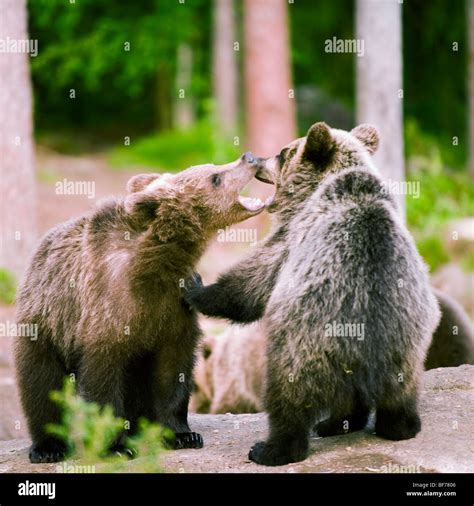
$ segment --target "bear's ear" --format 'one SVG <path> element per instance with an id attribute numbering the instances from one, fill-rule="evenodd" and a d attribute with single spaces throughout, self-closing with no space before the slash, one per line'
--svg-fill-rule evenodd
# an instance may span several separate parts
<path id="1" fill-rule="evenodd" d="M 142 223 L 145 223 L 151 220 L 155 217 L 159 202 L 156 195 L 152 193 L 136 191 L 127 196 L 124 203 L 125 211 Z"/>
<path id="2" fill-rule="evenodd" d="M 307 133 L 305 147 L 304 145 L 303 157 L 319 167 L 326 167 L 331 161 L 335 150 L 336 144 L 329 127 L 325 122 L 318 122 L 311 126 Z"/>
<path id="3" fill-rule="evenodd" d="M 350 133 L 354 136 L 366 147 L 370 154 L 374 154 L 377 150 L 379 145 L 379 135 L 377 130 L 374 126 L 367 124 L 361 124 L 353 129 Z"/>
<path id="4" fill-rule="evenodd" d="M 158 179 L 163 175 L 159 174 L 140 174 L 131 178 L 127 183 L 126 190 L 127 188 L 127 193 L 133 193 L 141 191 L 153 181 Z"/>

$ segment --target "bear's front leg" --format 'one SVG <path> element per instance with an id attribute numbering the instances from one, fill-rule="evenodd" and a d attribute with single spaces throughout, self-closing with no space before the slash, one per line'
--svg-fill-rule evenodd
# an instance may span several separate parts
<path id="1" fill-rule="evenodd" d="M 84 399 L 88 402 L 93 402 L 98 404 L 102 407 L 108 405 L 112 406 L 115 416 L 118 417 L 126 418 L 124 399 L 125 395 L 125 367 L 126 363 L 125 359 L 117 350 L 100 353 L 96 350 L 92 353 L 85 353 L 81 360 L 79 371 L 79 390 Z M 113 454 L 117 454 L 133 458 L 136 452 L 125 444 L 126 437 L 125 428 L 110 446 L 109 452 Z"/>
<path id="2" fill-rule="evenodd" d="M 17 340 L 16 360 L 18 384 L 23 407 L 28 423 L 29 430 L 32 440 L 32 444 L 29 455 L 31 463 L 50 463 L 64 460 L 69 450 L 68 445 L 63 441 L 47 433 L 45 427 L 49 424 L 59 424 L 61 420 L 60 410 L 56 404 L 52 402 L 49 396 L 51 391 L 61 389 L 66 372 L 64 365 L 48 344 L 43 333 L 39 333 L 39 340 L 33 341 L 25 338 Z"/>
<path id="3" fill-rule="evenodd" d="M 188 289 L 184 297 L 187 303 L 193 308 L 208 316 L 225 318 L 237 323 L 250 323 L 258 320 L 263 316 L 268 301 L 273 289 L 281 265 L 286 255 L 285 238 L 286 232 L 282 229 L 277 231 L 263 244 L 250 255 L 226 273 L 220 276 L 216 283 L 206 287 L 196 286 Z"/>
<path id="4" fill-rule="evenodd" d="M 185 307 L 186 305 L 190 311 L 194 308 L 188 303 L 187 295 L 191 290 L 203 288 L 203 284 L 201 276 L 198 272 L 193 272 L 193 274 L 188 278 L 184 280 L 184 285 L 181 289 L 181 293 Z"/>
<path id="5" fill-rule="evenodd" d="M 96 350 L 87 354 L 86 352 L 82 358 L 79 370 L 79 390 L 85 401 L 90 402 L 94 402 L 102 406 L 111 405 L 114 411 L 115 417 L 124 417 L 124 369 L 125 367 L 124 360 L 119 354 L 115 354 L 109 351 L 101 353 Z"/>
<path id="6" fill-rule="evenodd" d="M 187 288 L 184 297 L 189 306 L 208 316 L 225 318 L 238 323 L 249 323 L 260 319 L 263 315 L 265 307 L 263 302 L 256 291 L 251 292 L 245 289 L 245 281 L 241 280 L 233 275 L 231 272 L 220 277 L 216 283 L 206 286 L 195 286 L 192 288 Z"/>

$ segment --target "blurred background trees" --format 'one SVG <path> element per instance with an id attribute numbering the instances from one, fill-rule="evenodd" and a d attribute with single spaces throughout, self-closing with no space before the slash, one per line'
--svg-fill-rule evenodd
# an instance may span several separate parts
<path id="1" fill-rule="evenodd" d="M 9 279 L 12 273 L 18 277 L 21 273 L 36 241 L 36 186 L 34 169 L 32 127 L 32 99 L 28 55 L 24 53 L 3 53 L 0 59 L 0 82 L 1 86 L 0 101 L 0 280 L 0 291 L 6 294 L 10 292 Z M 0 17 L 0 39 L 5 41 L 9 39 L 27 39 L 27 17 L 25 0 L 4 0 L 2 4 L 2 11 Z M 9 271 L 3 271 L 4 266 Z"/>
<path id="2" fill-rule="evenodd" d="M 113 169 L 160 170 L 176 171 L 201 162 L 225 163 L 250 148 L 258 155 L 274 154 L 289 140 L 304 133 L 314 121 L 326 121 L 332 126 L 350 130 L 359 121 L 374 122 L 383 134 L 378 166 L 387 178 L 402 179 L 405 164 L 408 176 L 422 183 L 420 199 L 407 199 L 407 218 L 422 252 L 434 269 L 451 258 L 441 242 L 443 224 L 459 216 L 474 215 L 472 187 L 465 181 L 469 165 L 474 176 L 473 140 L 473 0 L 411 0 L 400 3 L 396 0 L 156 0 L 118 2 L 114 0 L 27 0 L 29 37 L 39 41 L 38 57 L 3 54 L 2 90 L 4 140 L 13 133 L 15 121 L 22 121 L 28 133 L 29 99 L 26 70 L 18 82 L 17 71 L 9 70 L 14 58 L 21 70 L 29 60 L 33 85 L 36 144 L 57 153 L 83 156 L 95 153 Z M 8 186 L 9 177 L 15 177 L 18 196 L 33 191 L 31 171 L 20 159 L 15 169 L 4 163 L 3 186 Z M 327 39 L 348 40 L 363 37 L 366 54 L 361 58 L 350 52 L 325 52 Z M 470 253 L 465 265 L 474 270 L 474 253 Z M 24 207 L 34 217 L 33 196 Z M 13 260 L 1 260 L 11 270 L 17 270 Z M 12 1 L 0 0 L 4 6 Z"/>
<path id="3" fill-rule="evenodd" d="M 263 81 L 271 79 L 266 70 L 274 59 L 282 71 L 272 76 L 274 81 L 288 81 L 286 88 L 295 88 L 295 107 L 299 133 L 303 133 L 316 118 L 342 128 L 351 128 L 356 118 L 356 64 L 362 60 L 349 53 L 332 54 L 324 51 L 325 41 L 335 36 L 340 39 L 356 38 L 355 0 L 298 0 L 292 3 L 282 0 L 260 0 L 245 2 L 209 0 L 145 0 L 138 2 L 119 3 L 113 0 L 83 0 L 72 3 L 55 0 L 30 0 L 28 4 L 30 35 L 40 41 L 39 56 L 31 59 L 35 96 L 35 123 L 39 134 L 79 131 L 83 140 L 88 137 L 96 143 L 117 142 L 124 130 L 141 135 L 173 129 L 179 116 L 170 111 L 178 106 L 176 73 L 191 53 L 192 64 L 190 82 L 185 96 L 192 97 L 193 117 L 197 120 L 210 117 L 211 110 L 216 110 L 220 122 L 238 123 L 252 132 L 250 111 L 238 106 L 257 107 L 251 97 Z M 402 44 L 405 132 L 407 136 L 406 124 L 414 120 L 420 132 L 433 136 L 450 168 L 461 170 L 466 167 L 467 147 L 468 45 L 465 1 L 449 2 L 449 23 L 446 19 L 447 0 L 411 0 L 400 5 L 402 20 Z M 263 17 L 255 31 L 263 45 L 260 52 L 252 52 L 252 21 L 259 11 Z M 253 71 L 259 77 L 244 90 L 244 77 Z M 265 67 L 257 68 L 250 62 L 260 57 Z M 384 55 L 387 41 L 380 40 L 380 54 Z M 459 136 L 459 145 L 453 150 L 451 138 Z M 408 154 L 414 145 L 410 138 L 406 138 Z M 290 68 L 286 68 L 285 52 L 289 52 Z M 231 43 L 233 51 L 224 50 Z M 183 45 L 192 51 L 182 51 Z"/>

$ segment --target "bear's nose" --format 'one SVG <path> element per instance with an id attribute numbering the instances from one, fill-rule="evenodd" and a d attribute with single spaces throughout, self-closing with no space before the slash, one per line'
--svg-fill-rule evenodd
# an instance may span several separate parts
<path id="1" fill-rule="evenodd" d="M 254 163 L 255 159 L 253 153 L 249 151 L 247 151 L 243 156 L 243 158 L 245 162 L 250 164 Z"/>

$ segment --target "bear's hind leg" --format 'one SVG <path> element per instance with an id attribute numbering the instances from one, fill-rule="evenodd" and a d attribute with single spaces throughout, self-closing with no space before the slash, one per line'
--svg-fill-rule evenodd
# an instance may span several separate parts
<path id="1" fill-rule="evenodd" d="M 345 415 L 341 415 L 337 413 L 331 414 L 331 416 L 317 424 L 314 429 L 320 437 L 326 437 L 344 434 L 357 431 L 364 429 L 367 423 L 370 412 L 370 408 L 363 398 L 357 394 L 354 399 L 352 410 Z"/>
<path id="2" fill-rule="evenodd" d="M 269 412 L 270 424 L 270 437 L 265 441 L 258 442 L 253 445 L 249 453 L 249 459 L 258 464 L 273 466 L 284 465 L 293 462 L 297 462 L 305 459 L 308 455 L 309 443 L 309 431 L 314 418 L 305 407 L 294 405 L 287 405 L 288 412 Z"/>
<path id="3" fill-rule="evenodd" d="M 27 419 L 29 430 L 32 440 L 29 456 L 31 463 L 49 463 L 62 461 L 66 456 L 68 448 L 65 442 L 47 433 L 44 427 L 48 424 L 60 424 L 61 417 L 59 408 L 52 402 L 49 396 L 52 390 L 61 390 L 66 372 L 63 364 L 41 334 L 37 340 L 31 341 L 24 337 L 18 337 L 22 340 L 18 343 L 16 353 L 16 360 L 17 376 L 22 404 Z"/>
<path id="4" fill-rule="evenodd" d="M 291 395 L 296 392 L 289 391 L 285 394 L 281 385 L 272 384 L 271 372 L 268 376 L 268 380 L 265 404 L 269 416 L 270 434 L 267 441 L 256 443 L 249 452 L 249 459 L 258 464 L 273 466 L 282 465 L 292 462 L 297 462 L 305 459 L 308 455 L 310 430 L 314 424 L 315 410 L 316 405 L 310 392 L 298 392 L 298 395 Z M 294 385 L 295 390 L 304 387 Z M 298 398 L 298 402 L 294 402 L 294 398 Z"/>
<path id="5" fill-rule="evenodd" d="M 392 440 L 400 440 L 414 438 L 421 429 L 421 422 L 418 413 L 416 396 L 409 396 L 397 402 L 383 403 L 377 405 L 375 430 L 376 434 L 384 438 Z"/>

